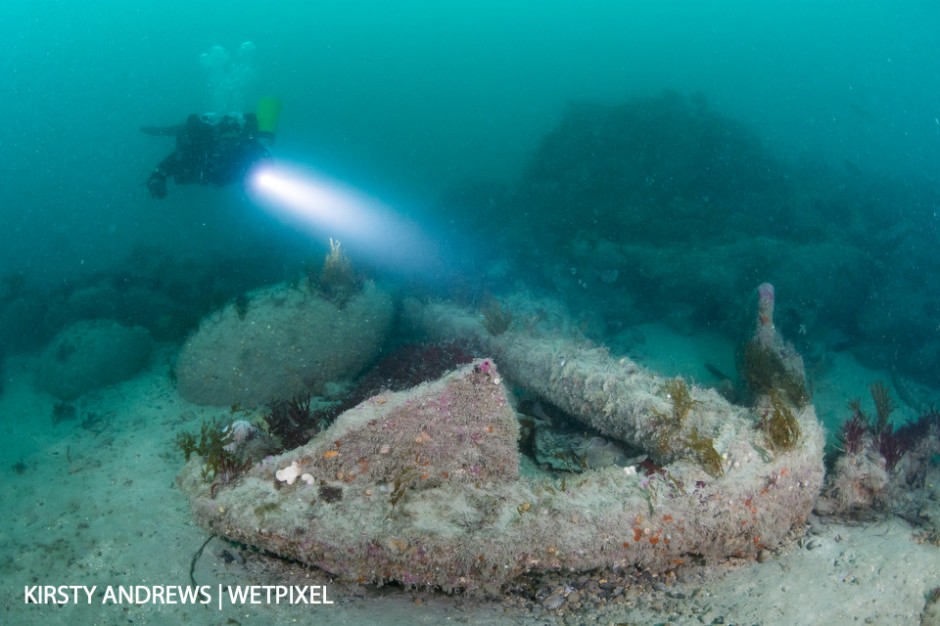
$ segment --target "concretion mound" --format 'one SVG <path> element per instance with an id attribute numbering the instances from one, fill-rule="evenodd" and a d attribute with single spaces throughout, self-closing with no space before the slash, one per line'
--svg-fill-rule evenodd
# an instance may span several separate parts
<path id="1" fill-rule="evenodd" d="M 317 294 L 285 284 L 281 284 L 259 290 L 204 319 L 196 333 L 189 338 L 181 350 L 175 369 L 180 394 L 191 402 L 221 406 L 236 404 L 254 406 L 312 391 L 319 394 L 325 383 L 353 377 L 375 357 L 386 335 L 394 313 L 394 305 L 390 295 L 369 282 L 360 293 L 353 296 L 341 307 Z"/>
<path id="2" fill-rule="evenodd" d="M 309 444 L 259 464 L 231 484 L 210 484 L 201 477 L 201 461 L 193 459 L 180 474 L 180 485 L 189 498 L 197 521 L 209 531 L 319 567 L 349 581 L 395 582 L 497 593 L 505 583 L 524 572 L 632 567 L 662 572 L 691 560 L 749 557 L 777 544 L 807 516 L 823 482 L 823 434 L 811 405 L 793 410 L 802 435 L 790 452 L 773 451 L 749 410 L 731 405 L 712 392 L 691 387 L 692 409 L 677 427 L 661 424 L 671 402 L 662 392 L 668 383 L 627 360 L 611 360 L 601 349 L 510 331 L 491 338 L 476 317 L 455 307 L 410 305 L 410 321 L 433 334 L 462 337 L 488 349 L 512 382 L 566 409 L 606 434 L 645 448 L 664 466 L 648 475 L 634 467 L 611 467 L 562 478 L 519 476 L 516 417 L 494 360 L 479 360 L 438 380 L 405 392 L 378 395 L 347 412 Z M 720 467 L 669 447 L 672 442 L 692 433 L 712 440 Z M 305 476 L 289 485 L 274 474 L 294 463 Z"/>
<path id="3" fill-rule="evenodd" d="M 144 368 L 148 362 L 153 348 L 153 342 L 148 331 L 140 326 L 128 327 L 115 321 L 98 319 L 79 321 L 63 329 L 50 343 L 38 360 L 36 370 L 36 386 L 64 401 L 73 400 L 91 391 L 132 378 Z"/>

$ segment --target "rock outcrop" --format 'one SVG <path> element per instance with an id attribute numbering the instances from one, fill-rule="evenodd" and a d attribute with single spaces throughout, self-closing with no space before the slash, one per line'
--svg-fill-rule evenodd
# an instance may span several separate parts
<path id="1" fill-rule="evenodd" d="M 276 399 L 286 399 L 305 392 L 321 393 L 325 383 L 352 378 L 375 357 L 387 334 L 394 312 L 393 297 L 372 283 L 366 283 L 362 291 L 351 297 L 341 307 L 318 294 L 283 284 L 259 290 L 204 319 L 197 332 L 187 340 L 179 355 L 175 369 L 180 394 L 190 402 L 221 406 L 232 405 L 259 406 Z"/>
<path id="2" fill-rule="evenodd" d="M 149 332 L 140 326 L 128 327 L 111 320 L 84 320 L 70 325 L 56 335 L 41 355 L 36 368 L 36 386 L 64 401 L 73 400 L 86 393 L 133 377 L 145 367 L 149 360 L 153 347 Z"/>

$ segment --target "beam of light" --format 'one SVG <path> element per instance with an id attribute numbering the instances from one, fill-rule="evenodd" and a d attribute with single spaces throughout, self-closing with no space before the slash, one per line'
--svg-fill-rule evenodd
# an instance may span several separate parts
<path id="1" fill-rule="evenodd" d="M 250 175 L 250 185 L 258 201 L 286 221 L 319 237 L 338 239 L 352 255 L 364 257 L 386 268 L 406 272 L 429 273 L 436 271 L 439 257 L 435 242 L 425 237 L 415 223 L 406 219 L 382 203 L 350 187 L 310 171 L 277 163 L 264 163 Z"/>

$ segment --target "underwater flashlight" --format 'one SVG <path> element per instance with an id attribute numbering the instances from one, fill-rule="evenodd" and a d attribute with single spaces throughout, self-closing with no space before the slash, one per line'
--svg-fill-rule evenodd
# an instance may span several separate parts
<path id="1" fill-rule="evenodd" d="M 349 186 L 312 171 L 277 163 L 267 162 L 257 168 L 250 176 L 251 187 L 260 203 L 296 227 L 310 231 L 319 236 L 339 239 L 345 248 L 353 254 L 369 257 L 383 265 L 409 271 L 433 271 L 437 264 L 437 254 L 434 243 L 425 237 L 417 226 L 384 204 Z"/>

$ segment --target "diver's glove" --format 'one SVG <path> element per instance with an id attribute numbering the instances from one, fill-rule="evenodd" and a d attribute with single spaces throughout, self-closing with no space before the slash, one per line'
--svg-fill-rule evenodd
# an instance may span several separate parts
<path id="1" fill-rule="evenodd" d="M 166 197 L 167 193 L 166 176 L 159 170 L 155 170 L 151 175 L 146 184 L 152 198 L 158 199 L 162 199 Z"/>

